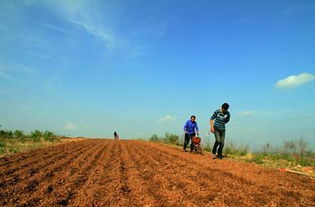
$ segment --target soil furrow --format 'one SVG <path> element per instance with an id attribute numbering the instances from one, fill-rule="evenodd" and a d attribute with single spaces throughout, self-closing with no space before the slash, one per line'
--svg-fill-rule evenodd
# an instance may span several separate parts
<path id="1" fill-rule="evenodd" d="M 221 169 L 215 169 L 214 166 L 209 167 L 209 163 L 203 167 L 210 173 L 212 170 L 215 179 L 220 181 L 221 185 L 214 184 L 217 188 L 216 192 L 222 192 L 226 201 L 225 205 L 231 203 L 235 203 L 233 197 L 229 196 L 224 196 L 226 194 L 235 194 L 235 192 L 239 192 L 248 191 L 249 193 L 245 195 L 245 199 L 243 193 L 239 194 L 238 200 L 245 200 L 247 201 L 246 205 L 249 205 L 249 201 L 256 203 L 258 199 L 261 206 L 261 204 L 268 206 L 273 205 L 285 205 L 294 202 L 304 204 L 300 206 L 307 206 L 310 204 L 301 199 L 301 192 L 298 192 L 302 190 L 307 193 L 305 194 L 311 195 L 312 192 L 307 189 L 301 189 L 297 190 L 295 189 L 289 190 L 274 184 L 270 183 L 268 185 L 259 183 L 248 179 L 232 173 L 227 170 L 225 171 Z M 189 172 L 195 172 L 199 170 L 196 167 L 199 163 L 192 161 L 190 166 L 187 158 L 183 159 L 179 156 L 174 153 L 169 153 L 170 149 L 166 147 L 157 145 L 152 147 L 150 144 L 145 143 L 144 146 L 140 145 L 142 148 L 142 152 L 149 148 L 148 152 L 156 151 L 160 152 L 158 155 L 168 157 L 169 160 L 176 160 L 177 163 L 183 167 L 186 165 L 186 168 L 190 168 Z M 205 177 L 209 177 L 208 173 L 201 172 L 199 177 L 202 183 L 206 183 Z M 290 194 L 290 200 L 286 199 L 288 194 Z M 224 186 L 224 189 L 220 190 L 220 186 Z M 232 189 L 232 192 L 228 192 L 227 189 Z M 222 163 L 222 159 L 221 161 L 215 163 L 217 164 Z M 156 149 L 160 147 L 162 148 L 164 147 L 166 149 Z M 312 200 L 312 196 L 310 196 L 308 200 Z M 195 157 L 199 155 L 189 155 Z M 156 158 L 159 159 L 159 156 Z M 179 162 L 183 161 L 183 163 Z"/>
<path id="2" fill-rule="evenodd" d="M 70 178 L 71 178 L 77 175 L 80 171 L 78 165 L 81 164 L 81 166 L 89 160 L 87 160 L 92 154 L 93 156 L 94 151 L 98 150 L 98 144 L 94 142 L 91 148 L 89 148 L 86 150 L 84 149 L 76 159 L 71 161 L 64 165 L 59 165 L 63 167 L 57 170 L 59 171 L 54 170 L 52 174 L 44 179 L 43 180 L 38 186 L 38 187 L 37 191 L 30 196 L 27 200 L 27 204 L 32 204 L 36 203 L 43 202 L 42 200 L 48 199 L 52 196 L 51 194 L 55 191 L 61 187 L 59 186 L 66 184 Z M 39 199 L 43 197 L 45 197 L 45 199 Z"/>
<path id="3" fill-rule="evenodd" d="M 96 200 L 97 202 L 104 192 L 100 191 L 101 186 L 105 184 L 107 182 L 104 178 L 107 172 L 106 170 L 113 155 L 114 145 L 113 141 L 111 141 L 106 148 L 98 160 L 93 171 L 92 171 L 84 185 L 80 187 L 80 189 L 77 193 L 77 194 L 69 203 L 69 205 L 74 206 L 98 206 Z"/>
<path id="4" fill-rule="evenodd" d="M 165 168 L 165 164 L 167 163 L 167 159 L 159 163 L 155 160 L 151 158 L 151 154 L 143 152 L 140 146 L 141 144 L 131 145 L 130 150 L 131 157 L 134 158 L 134 162 L 136 163 L 137 167 L 141 172 L 142 177 L 145 183 L 147 183 L 149 196 L 150 195 L 155 198 L 155 206 L 195 206 L 193 200 L 185 198 L 186 194 L 181 188 L 190 183 L 182 179 L 180 183 L 176 183 L 174 180 L 175 177 L 179 177 L 183 178 L 183 174 L 179 173 L 175 176 L 173 172 L 170 172 L 166 169 L 170 169 L 175 166 L 168 166 L 171 168 Z"/>
<path id="5" fill-rule="evenodd" d="M 20 165 L 25 166 L 28 160 L 33 161 L 31 162 L 38 161 L 33 159 L 34 155 L 38 157 L 42 157 L 44 159 L 48 158 L 68 149 L 72 149 L 78 147 L 80 147 L 80 144 L 89 143 L 93 142 L 93 140 L 84 140 L 80 141 L 74 141 L 69 143 L 65 143 L 54 146 L 51 146 L 46 148 L 42 148 L 34 150 L 28 152 L 24 152 L 0 158 L 0 169 L 2 172 L 3 166 L 6 168 L 13 166 L 17 167 Z"/>
<path id="6" fill-rule="evenodd" d="M 122 150 L 120 156 L 121 162 L 123 163 L 121 169 L 123 171 L 122 175 L 124 175 L 122 178 L 122 184 L 123 182 L 122 190 L 123 194 L 127 194 L 129 197 L 128 206 L 152 206 L 157 198 L 155 198 L 151 196 L 147 193 L 149 188 L 149 187 L 142 178 L 142 174 L 140 170 L 138 169 L 134 160 L 133 154 L 131 154 L 129 142 L 123 140 L 122 145 Z"/>
<path id="7" fill-rule="evenodd" d="M 41 182 L 47 179 L 54 177 L 56 173 L 64 169 L 68 164 L 81 157 L 82 159 L 86 152 L 86 148 L 82 148 L 75 153 L 66 156 L 62 156 L 62 159 L 56 160 L 56 162 L 49 164 L 42 169 L 37 169 L 33 174 L 33 170 L 20 175 L 15 183 L 9 185 L 9 184 L 0 189 L 0 198 L 4 198 L 0 202 L 6 203 L 8 199 L 10 203 L 10 201 L 15 201 L 19 200 L 24 197 L 28 197 L 35 192 L 37 192 L 38 186 Z M 91 145 L 92 149 L 95 146 Z M 14 175 L 14 180 L 16 177 Z M 66 152 L 63 153 L 67 154 Z"/>
<path id="8" fill-rule="evenodd" d="M 157 153 L 153 153 L 154 149 L 149 148 L 145 145 L 139 144 L 140 152 L 147 153 L 153 159 L 155 163 L 161 163 L 168 159 L 168 162 L 173 164 L 171 168 L 174 172 L 169 173 L 175 173 L 181 169 L 187 169 L 187 172 L 185 173 L 187 176 L 186 180 L 194 181 L 191 183 L 197 184 L 201 187 L 205 185 L 209 188 L 211 186 L 216 186 L 216 188 L 209 191 L 215 192 L 205 196 L 201 195 L 204 193 L 198 193 L 197 200 L 207 200 L 209 201 L 214 198 L 218 200 L 224 200 L 226 206 L 230 203 L 235 203 L 235 199 L 239 200 L 238 205 L 245 205 L 245 203 L 240 202 L 244 200 L 246 195 L 247 205 L 254 205 L 256 202 L 256 200 L 260 200 L 260 205 L 263 204 L 269 206 L 268 202 L 271 196 L 281 198 L 284 192 L 278 189 L 271 191 L 268 187 L 261 185 L 262 186 L 256 185 L 241 177 L 235 175 L 231 173 L 220 170 L 198 165 L 193 162 L 190 163 L 186 160 L 180 159 L 176 159 L 168 153 L 160 153 L 157 149 Z M 297 191 L 290 191 L 290 194 L 295 195 L 290 199 L 296 202 L 300 202 L 300 193 Z M 246 189 L 249 193 L 245 195 L 243 193 Z M 177 165 L 180 166 L 179 169 L 175 169 Z M 196 186 L 192 189 L 198 189 Z M 234 198 L 232 195 L 238 196 Z M 257 189 L 260 191 L 257 193 Z M 284 193 L 285 195 L 288 193 Z M 215 205 L 215 199 L 214 202 Z"/>
<path id="9" fill-rule="evenodd" d="M 3 189 L 7 186 L 13 185 L 18 182 L 18 181 L 27 179 L 36 176 L 41 170 L 41 172 L 45 170 L 61 160 L 67 159 L 72 160 L 70 159 L 76 155 L 79 155 L 81 151 L 88 147 L 93 145 L 93 143 L 88 144 L 90 145 L 83 145 L 79 148 L 75 148 L 75 151 L 72 150 L 61 152 L 57 155 L 48 159 L 48 158 L 44 160 L 42 158 L 35 155 L 33 159 L 38 160 L 36 165 L 29 165 L 17 171 L 10 170 L 13 169 L 17 169 L 15 168 L 9 168 L 9 172 L 14 171 L 11 173 L 9 173 L 1 177 L 0 185 Z"/>
<path id="10" fill-rule="evenodd" d="M 83 163 L 81 164 L 77 162 L 74 163 L 79 170 L 79 171 L 71 176 L 67 176 L 67 174 L 64 174 L 59 183 L 59 188 L 57 188 L 50 194 L 51 196 L 41 201 L 40 206 L 66 205 L 70 205 L 70 200 L 76 196 L 76 193 L 82 185 L 84 185 L 87 180 L 90 173 L 95 167 L 95 164 L 102 154 L 108 145 L 108 143 L 100 140 L 95 143 L 96 149 L 90 149 L 93 153 L 85 159 Z"/>
<path id="11" fill-rule="evenodd" d="M 103 167 L 101 175 L 101 180 L 100 178 L 97 182 L 98 187 L 96 195 L 99 199 L 94 201 L 95 206 L 117 206 L 119 205 L 115 205 L 120 202 L 120 195 L 122 184 L 121 186 L 120 179 L 121 178 L 120 171 L 119 151 L 119 147 L 118 145 L 120 141 L 116 140 L 114 140 L 110 155 L 110 159 L 108 161 Z"/>
<path id="12" fill-rule="evenodd" d="M 51 147 L 26 153 L 0 158 L 0 206 L 143 206 L 147 207 L 160 206 L 271 206 L 315 206 L 315 180 L 310 178 L 279 172 L 248 163 L 241 163 L 226 159 L 220 160 L 212 160 L 209 155 L 205 156 L 182 152 L 180 149 L 159 144 L 141 141 L 121 140 L 91 139 L 93 140 L 67 143 L 62 146 Z"/>
<path id="13" fill-rule="evenodd" d="M 89 142 L 85 143 L 76 143 L 73 148 L 64 148 L 62 151 L 58 149 L 56 153 L 52 153 L 51 156 L 46 155 L 48 156 L 42 157 L 38 154 L 34 154 L 33 157 L 33 161 L 27 162 L 27 163 L 16 166 L 8 166 L 1 174 L 0 172 L 0 176 L 6 179 L 6 177 L 12 177 L 19 174 L 24 174 L 23 171 L 25 172 L 28 171 L 32 171 L 32 175 L 39 171 L 37 170 L 39 169 L 43 169 L 51 164 L 53 164 L 55 161 L 68 156 L 72 154 L 77 152 L 82 151 L 82 148 L 87 148 L 93 145 L 93 142 Z M 51 147 L 50 151 L 55 151 L 55 149 Z M 2 185 L 0 182 L 0 186 Z M 36 159 L 34 159 L 35 156 Z M 31 169 L 36 169 L 34 170 Z"/>

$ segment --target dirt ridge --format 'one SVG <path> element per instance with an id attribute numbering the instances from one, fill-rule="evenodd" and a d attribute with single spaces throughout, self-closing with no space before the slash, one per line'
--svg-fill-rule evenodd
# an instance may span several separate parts
<path id="1" fill-rule="evenodd" d="M 249 163 L 241 163 L 228 160 L 212 160 L 209 155 L 197 155 L 183 152 L 179 149 L 145 141 L 126 140 L 89 139 L 60 145 L 25 153 L 0 158 L 0 206 L 147 206 L 282 206 L 315 206 L 315 181 L 309 177 L 291 174 L 263 168 Z"/>

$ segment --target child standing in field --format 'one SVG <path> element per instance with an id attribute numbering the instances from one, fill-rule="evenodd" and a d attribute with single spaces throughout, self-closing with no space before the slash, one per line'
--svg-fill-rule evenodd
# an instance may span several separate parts
<path id="1" fill-rule="evenodd" d="M 185 137 L 183 149 L 185 152 L 187 151 L 186 148 L 189 143 L 189 142 L 193 136 L 194 137 L 197 134 L 199 137 L 199 130 L 198 125 L 196 121 L 196 116 L 192 115 L 190 118 L 190 120 L 186 121 L 185 125 L 184 126 Z M 192 142 L 190 146 L 190 152 L 191 150 L 192 152 L 193 148 Z"/>
<path id="2" fill-rule="evenodd" d="M 217 158 L 216 154 L 218 151 L 218 155 L 219 159 L 222 159 L 223 158 L 222 153 L 224 145 L 225 137 L 225 124 L 229 122 L 230 118 L 230 114 L 228 110 L 229 108 L 229 104 L 225 103 L 221 106 L 221 109 L 216 110 L 210 119 L 210 132 L 215 134 L 215 142 L 212 151 L 212 155 L 213 159 Z"/>

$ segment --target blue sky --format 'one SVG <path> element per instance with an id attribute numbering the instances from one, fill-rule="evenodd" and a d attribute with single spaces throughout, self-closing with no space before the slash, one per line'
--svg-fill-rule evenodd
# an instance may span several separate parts
<path id="1" fill-rule="evenodd" d="M 111 137 L 114 129 L 125 138 L 148 137 L 155 133 L 159 135 L 169 132 L 181 135 L 183 124 L 192 114 L 196 115 L 201 129 L 201 136 L 206 140 L 213 140 L 212 135 L 208 136 L 208 121 L 214 110 L 220 107 L 223 102 L 230 103 L 231 121 L 227 127 L 227 139 L 253 145 L 269 142 L 276 144 L 302 137 L 315 147 L 315 48 L 315 2 L 298 0 L 272 1 L 141 1 L 135 0 L 131 1 L 45 0 L 24 0 L 20 1 L 2 0 L 0 6 L 0 120 L 3 129 L 42 130 L 46 129 L 61 134 L 72 136 Z"/>

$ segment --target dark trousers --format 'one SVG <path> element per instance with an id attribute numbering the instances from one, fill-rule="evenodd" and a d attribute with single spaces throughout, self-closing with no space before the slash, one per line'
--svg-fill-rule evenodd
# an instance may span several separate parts
<path id="1" fill-rule="evenodd" d="M 225 130 L 220 130 L 216 128 L 215 127 L 215 131 L 214 133 L 215 137 L 215 141 L 212 151 L 213 154 L 216 154 L 218 151 L 218 156 L 221 157 L 222 157 L 222 153 L 224 145 L 225 135 Z"/>
<path id="2" fill-rule="evenodd" d="M 183 149 L 186 150 L 187 144 L 188 146 L 190 139 L 191 141 L 191 138 L 195 136 L 195 133 L 191 134 L 187 134 L 186 132 L 185 137 Z M 191 142 L 190 147 L 191 152 L 193 149 L 193 145 Z"/>

